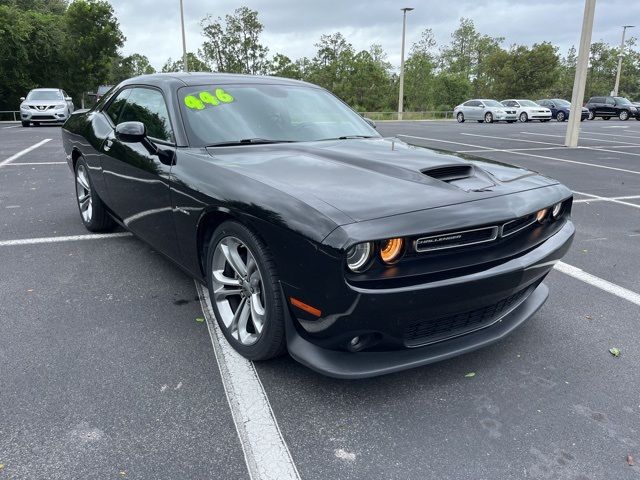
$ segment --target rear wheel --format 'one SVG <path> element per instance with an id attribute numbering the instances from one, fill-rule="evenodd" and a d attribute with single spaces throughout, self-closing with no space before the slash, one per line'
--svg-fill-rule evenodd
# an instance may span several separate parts
<path id="1" fill-rule="evenodd" d="M 528 116 L 526 112 L 522 112 L 519 117 L 519 121 L 523 123 L 525 123 L 529 121 Z"/>
<path id="2" fill-rule="evenodd" d="M 612 117 L 606 116 L 602 117 L 603 120 L 608 120 Z"/>
<path id="3" fill-rule="evenodd" d="M 95 190 L 89 176 L 89 170 L 85 161 L 82 157 L 77 160 L 75 169 L 76 187 L 76 194 L 77 202 L 82 221 L 86 228 L 90 231 L 95 232 L 106 231 L 112 229 L 116 224 L 107 212 L 105 207 Z"/>
<path id="4" fill-rule="evenodd" d="M 465 120 L 464 115 L 462 112 L 459 112 L 456 117 L 458 123 L 464 123 Z"/>
<path id="5" fill-rule="evenodd" d="M 506 122 L 511 124 L 517 122 L 514 120 L 509 120 Z"/>
<path id="6" fill-rule="evenodd" d="M 629 118 L 629 112 L 625 110 L 622 110 L 619 114 L 619 119 L 622 121 L 627 121 Z"/>
<path id="7" fill-rule="evenodd" d="M 21 121 L 22 127 L 28 127 L 30 126 L 30 122 L 28 121 Z"/>
<path id="8" fill-rule="evenodd" d="M 587 120 L 594 120 L 595 118 L 595 113 L 591 110 L 590 110 L 587 118 L 589 119 Z"/>
<path id="9" fill-rule="evenodd" d="M 559 122 L 564 122 L 566 118 L 565 113 L 561 111 L 559 112 L 558 112 L 556 116 L 556 120 Z"/>
<path id="10" fill-rule="evenodd" d="M 549 119 L 541 119 L 540 121 L 541 123 L 545 123 L 549 121 Z"/>
<path id="11" fill-rule="evenodd" d="M 207 274 L 211 302 L 218 324 L 229 343 L 242 355 L 251 360 L 266 360 L 283 354 L 286 348 L 286 343 L 283 307 L 284 303 L 274 262 L 267 248 L 253 232 L 244 226 L 234 221 L 227 221 L 220 225 L 214 233 L 208 249 Z"/>
<path id="12" fill-rule="evenodd" d="M 493 123 L 493 116 L 491 112 L 487 112 L 485 115 L 484 119 L 485 123 Z"/>

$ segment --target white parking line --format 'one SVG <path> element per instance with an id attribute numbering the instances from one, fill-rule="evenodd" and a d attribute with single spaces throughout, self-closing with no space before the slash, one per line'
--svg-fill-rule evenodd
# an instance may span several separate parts
<path id="1" fill-rule="evenodd" d="M 632 291 L 586 272 L 581 269 L 565 263 L 563 262 L 557 262 L 554 268 L 559 271 L 614 295 L 640 306 L 640 294 Z"/>
<path id="2" fill-rule="evenodd" d="M 281 432 L 265 391 L 253 364 L 234 350 L 223 335 L 214 316 L 207 289 L 197 282 L 195 282 L 211 340 L 232 415 L 244 453 L 251 480 L 300 480 L 300 476 Z"/>
<path id="3" fill-rule="evenodd" d="M 621 168 L 602 165 L 554 157 L 545 156 L 522 152 L 518 152 L 507 149 L 488 148 L 484 146 L 453 141 L 444 140 L 432 138 L 398 134 L 397 137 L 411 138 L 430 141 L 459 145 L 481 149 L 484 149 L 488 151 L 510 153 L 514 155 L 520 155 L 529 157 L 538 158 L 560 162 L 590 166 L 596 168 L 611 170 L 634 174 L 640 175 L 640 171 L 629 170 Z"/>
<path id="4" fill-rule="evenodd" d="M 49 137 L 49 139 L 45 139 L 23 150 L 0 162 L 0 167 L 4 166 L 19 158 L 52 140 Z"/>
<path id="5" fill-rule="evenodd" d="M 19 127 L 21 125 L 13 125 L 15 126 L 10 126 L 2 127 L 2 129 L 10 129 Z"/>
<path id="6" fill-rule="evenodd" d="M 20 166 L 39 165 L 67 165 L 67 162 L 18 162 L 14 162 L 6 165 L 11 166 Z"/>
<path id="7" fill-rule="evenodd" d="M 592 138 L 581 136 L 580 137 L 581 140 L 589 140 L 602 142 L 609 143 L 617 143 L 627 145 L 637 146 L 640 147 L 640 143 L 634 143 L 617 140 L 609 140 L 597 138 Z M 561 138 L 565 138 L 564 136 L 560 135 L 542 133 L 528 132 L 518 132 L 526 135 L 531 135 L 552 137 Z M 581 147 L 584 148 L 593 148 L 591 147 Z"/>
<path id="8" fill-rule="evenodd" d="M 461 135 L 471 136 L 484 138 L 497 139 L 501 140 L 517 142 L 532 143 L 546 145 L 550 145 L 558 147 L 564 147 L 561 144 L 548 142 L 537 141 L 517 138 L 509 137 L 503 137 L 483 135 L 478 134 L 466 133 L 461 133 Z"/>
<path id="9" fill-rule="evenodd" d="M 573 203 L 588 203 L 602 201 L 608 201 L 640 199 L 640 195 L 636 195 L 632 196 L 610 197 L 602 197 L 574 200 Z M 574 191 L 574 193 L 578 193 L 580 195 L 585 195 L 594 196 L 590 194 L 584 194 Z"/>
<path id="10" fill-rule="evenodd" d="M 597 200 L 620 204 L 636 208 L 640 208 L 640 205 L 622 201 L 613 197 L 603 197 L 596 195 L 586 193 L 577 191 L 572 191 L 575 193 L 580 195 L 589 197 Z M 579 200 L 577 202 L 583 202 L 586 200 Z M 634 198 L 636 197 L 631 197 Z"/>
<path id="11" fill-rule="evenodd" d="M 0 241 L 0 247 L 6 246 L 27 245 L 66 242 L 73 241 L 94 240 L 112 238 L 119 238 L 132 236 L 132 234 L 128 232 L 122 232 L 118 233 L 98 234 L 90 234 L 70 236 L 44 237 Z"/>

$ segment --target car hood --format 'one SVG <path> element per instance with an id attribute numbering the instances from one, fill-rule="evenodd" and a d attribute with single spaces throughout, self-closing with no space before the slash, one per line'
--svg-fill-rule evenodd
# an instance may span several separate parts
<path id="1" fill-rule="evenodd" d="M 489 198 L 552 185 L 558 183 L 531 171 L 488 160 L 408 145 L 396 139 L 377 138 L 230 147 L 207 148 L 209 154 L 227 168 L 285 192 L 311 204 L 318 205 L 317 199 L 341 211 L 356 222 Z"/>

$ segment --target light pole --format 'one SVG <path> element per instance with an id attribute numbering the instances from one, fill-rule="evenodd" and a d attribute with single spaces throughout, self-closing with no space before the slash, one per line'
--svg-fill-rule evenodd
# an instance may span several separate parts
<path id="1" fill-rule="evenodd" d="M 407 12 L 415 9 L 411 7 L 406 7 L 401 9 L 403 12 L 403 25 L 402 36 L 401 59 L 399 86 L 398 116 L 398 120 L 403 120 L 403 112 L 404 78 L 405 40 L 406 30 L 406 20 Z"/>
<path id="2" fill-rule="evenodd" d="M 621 43 L 617 70 L 615 84 L 614 89 L 612 92 L 612 96 L 617 96 L 618 94 L 620 78 L 621 74 L 622 64 L 624 52 L 624 46 L 626 30 L 628 28 L 633 28 L 633 25 L 624 25 L 623 28 L 622 38 Z"/>
<path id="3" fill-rule="evenodd" d="M 576 147 L 578 143 L 582 108 L 584 97 L 588 67 L 594 16 L 595 12 L 596 0 L 585 0 L 585 4 L 579 48 L 571 103 L 571 107 L 565 140 L 565 146 L 570 147 Z"/>
<path id="4" fill-rule="evenodd" d="M 183 6 L 183 0 L 180 0 L 180 7 L 181 23 L 182 35 L 183 57 L 183 69 L 184 73 L 189 71 L 188 67 L 187 56 L 186 44 L 185 31 L 184 17 Z"/>

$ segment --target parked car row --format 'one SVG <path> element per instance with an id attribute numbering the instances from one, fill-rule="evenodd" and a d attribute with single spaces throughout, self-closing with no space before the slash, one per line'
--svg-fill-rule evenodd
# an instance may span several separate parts
<path id="1" fill-rule="evenodd" d="M 20 113 L 21 122 L 23 127 L 29 127 L 32 123 L 37 126 L 41 123 L 64 123 L 75 109 L 72 99 L 66 92 L 61 89 L 53 88 L 38 88 L 30 91 L 27 96 L 21 98 Z"/>
<path id="2" fill-rule="evenodd" d="M 543 99 L 535 101 L 524 99 L 508 99 L 501 102 L 490 99 L 473 99 L 456 106 L 453 113 L 459 123 L 469 120 L 488 123 L 503 121 L 510 123 L 517 121 L 524 122 L 535 120 L 546 122 L 552 119 L 563 122 L 569 118 L 571 105 L 566 99 Z M 587 119 L 592 120 L 599 117 L 605 120 L 615 117 L 625 121 L 632 117 L 640 121 L 640 102 L 632 102 L 623 97 L 603 96 L 599 97 L 592 97 L 582 109 L 581 116 L 581 121 Z"/>

